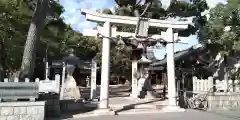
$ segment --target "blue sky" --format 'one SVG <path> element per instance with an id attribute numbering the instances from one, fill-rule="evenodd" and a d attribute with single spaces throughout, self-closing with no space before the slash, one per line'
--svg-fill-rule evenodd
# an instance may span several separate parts
<path id="1" fill-rule="evenodd" d="M 82 8 L 86 9 L 90 11 L 96 11 L 97 9 L 112 8 L 115 6 L 115 0 L 59 0 L 61 5 L 63 5 L 65 11 L 62 15 L 63 18 L 66 23 L 71 25 L 74 30 L 77 30 L 81 32 L 84 29 L 92 28 L 96 26 L 95 25 L 97 24 L 86 21 L 84 17 L 80 13 L 80 8 Z M 176 44 L 175 47 L 175 51 L 177 51 L 185 49 L 197 44 L 198 44 L 198 40 L 197 40 L 196 36 L 188 36 L 190 37 L 180 38 L 183 42 L 187 42 L 189 44 Z M 154 51 L 155 55 L 158 59 L 162 59 L 166 53 L 165 48 L 161 49 L 155 49 Z M 226 0 L 207 0 L 208 3 L 211 8 L 215 6 L 217 3 L 222 2 L 226 2 Z"/>

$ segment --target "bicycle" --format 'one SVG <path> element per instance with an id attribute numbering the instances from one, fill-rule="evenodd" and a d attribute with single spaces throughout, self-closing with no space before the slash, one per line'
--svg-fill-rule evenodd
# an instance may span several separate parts
<path id="1" fill-rule="evenodd" d="M 216 85 L 212 86 L 206 93 L 198 93 L 197 95 L 193 95 L 193 97 L 189 98 L 187 97 L 187 93 L 190 92 L 193 94 L 197 94 L 192 91 L 181 90 L 184 94 L 184 95 L 180 97 L 183 97 L 184 105 L 183 107 L 185 108 L 196 109 L 202 110 L 206 111 L 208 108 L 208 102 L 207 98 L 210 93 L 213 93 L 214 88 L 216 88 L 216 91 L 214 92 L 218 92 L 219 89 L 217 88 L 221 88 L 220 87 Z M 233 85 L 228 85 L 231 86 Z"/>

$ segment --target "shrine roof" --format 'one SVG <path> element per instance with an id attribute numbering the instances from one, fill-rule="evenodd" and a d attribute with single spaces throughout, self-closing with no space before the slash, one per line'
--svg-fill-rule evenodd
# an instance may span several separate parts
<path id="1" fill-rule="evenodd" d="M 79 63 L 81 68 L 79 69 L 91 69 L 91 65 L 92 59 L 91 57 L 81 56 L 82 57 L 78 56 L 79 60 L 78 63 L 78 65 Z M 53 67 L 57 67 L 57 68 L 61 66 L 62 66 L 62 60 L 52 60 L 52 62 L 51 62 Z"/>
<path id="2" fill-rule="evenodd" d="M 200 50 L 198 46 L 198 48 L 190 47 L 192 48 L 189 48 L 185 50 L 175 52 L 174 57 L 174 59 L 175 61 L 180 60 L 190 55 L 191 55 Z M 155 67 L 153 66 L 158 66 L 165 65 L 167 62 L 167 55 L 165 55 L 165 57 L 163 59 L 155 61 L 150 64 L 150 66 Z"/>

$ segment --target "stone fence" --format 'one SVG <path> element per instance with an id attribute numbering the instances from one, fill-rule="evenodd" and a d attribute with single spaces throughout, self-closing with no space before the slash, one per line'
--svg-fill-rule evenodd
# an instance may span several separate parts
<path id="1" fill-rule="evenodd" d="M 222 110 L 239 109 L 240 107 L 240 94 L 238 93 L 226 93 L 222 92 L 220 93 L 216 93 L 208 94 L 207 98 L 208 104 L 208 109 L 209 111 L 216 110 Z"/>
<path id="2" fill-rule="evenodd" d="M 44 120 L 45 116 L 45 103 L 44 101 L 38 102 L 30 102 L 23 101 L 21 102 L 1 102 L 0 105 L 0 120 Z"/>
<path id="3" fill-rule="evenodd" d="M 13 100 L 22 99 L 29 99 L 31 101 L 35 101 L 36 98 L 38 98 L 39 88 L 39 84 L 38 86 L 39 80 L 38 82 L 37 78 L 35 82 L 29 82 L 29 79 L 25 79 L 25 82 L 19 82 L 18 79 L 14 79 L 14 82 L 9 82 L 5 77 L 4 82 L 0 82 L 0 97 L 1 101 L 5 101 L 5 100 L 9 101 L 9 99 Z"/>
<path id="4" fill-rule="evenodd" d="M 228 86 L 228 91 L 231 92 L 240 92 L 240 80 L 228 80 L 228 85 L 227 84 L 226 81 L 214 80 L 213 81 L 213 77 L 208 77 L 208 79 L 198 79 L 197 77 L 193 77 L 192 81 L 193 85 L 193 92 L 197 93 L 200 92 L 204 92 L 202 93 L 208 92 L 215 86 L 218 92 L 219 91 L 225 91 L 227 89 L 227 85 Z"/>
<path id="5" fill-rule="evenodd" d="M 31 93 L 33 89 L 36 95 L 40 93 L 55 93 L 59 94 L 60 92 L 60 75 L 58 74 L 56 75 L 54 80 L 45 79 L 47 80 L 41 80 L 38 78 L 35 79 L 35 82 L 28 82 L 31 81 L 27 78 L 26 77 L 25 82 L 19 82 L 18 78 L 14 78 L 14 82 L 9 82 L 9 80 L 8 78 L 4 78 L 4 82 L 0 82 L 0 97 L 1 99 L 1 95 L 4 94 L 11 93 L 20 92 L 28 93 L 30 88 L 31 90 L 32 88 Z M 8 90 L 13 90 L 10 92 L 5 93 L 5 90 L 10 91 Z M 15 96 L 19 98 L 20 98 L 24 96 Z M 33 97 L 37 98 L 37 96 L 35 96 Z M 23 91 L 23 90 L 27 90 L 28 91 Z M 6 95 L 4 96 L 8 96 L 10 95 Z M 17 94 L 19 93 L 15 93 Z"/>
<path id="6" fill-rule="evenodd" d="M 207 79 L 198 79 L 197 77 L 193 77 L 193 92 L 199 94 L 205 94 L 206 98 L 207 98 L 208 108 L 209 111 L 216 110 L 220 110 L 239 109 L 240 107 L 240 85 L 239 87 L 240 81 L 238 80 L 228 80 L 228 86 L 226 82 L 227 81 L 213 80 L 212 76 Z M 214 87 L 215 89 L 215 90 L 213 89 Z"/>
<path id="7" fill-rule="evenodd" d="M 5 77 L 4 82 L 0 82 L 0 100 L 1 98 L 0 107 L 0 120 L 21 120 L 19 119 L 26 120 L 44 120 L 45 116 L 45 101 L 34 101 L 39 98 L 39 78 L 38 80 L 37 78 L 35 82 L 30 82 L 29 79 L 25 79 L 25 81 L 24 82 L 20 82 L 16 77 L 13 82 L 9 82 Z"/>
<path id="8" fill-rule="evenodd" d="M 21 82 L 16 78 L 11 82 L 6 78 L 5 77 L 4 82 L 0 82 L 0 120 L 20 120 L 18 119 L 27 120 L 44 120 L 46 116 L 47 117 L 56 117 L 60 116 L 62 112 L 69 112 L 80 111 L 85 109 L 83 104 L 82 99 L 76 101 L 71 99 L 67 100 L 60 100 L 60 93 L 65 91 L 61 91 L 60 80 L 61 80 L 60 75 L 55 75 L 55 79 L 53 80 L 45 79 L 47 80 L 41 80 L 38 78 L 35 79 L 35 82 L 30 82 L 29 78 L 24 80 L 26 81 L 22 82 Z"/>

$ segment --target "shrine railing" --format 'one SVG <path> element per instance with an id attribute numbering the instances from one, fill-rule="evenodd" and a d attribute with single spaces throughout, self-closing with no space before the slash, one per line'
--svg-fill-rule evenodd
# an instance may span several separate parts
<path id="1" fill-rule="evenodd" d="M 216 86 L 217 87 L 219 92 L 224 91 L 225 91 L 227 88 L 229 92 L 240 92 L 240 80 L 228 80 L 228 85 L 227 84 L 225 80 L 222 81 L 218 80 L 213 80 L 213 77 L 208 77 L 208 79 L 198 79 L 197 77 L 193 77 L 192 81 L 193 85 L 193 92 L 197 93 L 201 93 L 201 92 L 205 93 L 206 92 L 210 89 L 214 87 L 212 86 Z M 228 88 L 226 87 L 228 86 Z"/>
<path id="2" fill-rule="evenodd" d="M 16 77 L 13 82 L 8 82 L 10 81 L 6 78 L 5 77 L 4 82 L 0 82 L 0 100 L 3 101 L 15 100 L 22 99 L 29 99 L 31 101 L 35 101 L 36 98 L 38 98 L 39 88 L 39 81 L 37 81 L 37 78 L 35 82 L 30 82 L 29 79 L 25 79 L 25 81 L 23 82 L 19 82 L 19 81 Z"/>
<path id="3" fill-rule="evenodd" d="M 198 109 L 199 107 L 199 105 L 203 105 L 205 110 L 211 110 L 209 111 L 216 110 L 220 110 L 239 109 L 240 107 L 240 99 L 239 101 L 240 95 L 240 87 L 239 85 L 240 81 L 238 80 L 228 80 L 228 84 L 225 82 L 227 81 L 213 80 L 212 76 L 207 79 L 197 79 L 197 77 L 193 77 L 193 97 L 187 99 L 191 99 L 191 100 L 197 96 L 197 99 L 194 99 L 194 106 L 196 103 Z M 205 99 L 200 99 L 200 98 L 204 98 Z M 200 97 L 203 96 L 205 97 Z"/>
<path id="4" fill-rule="evenodd" d="M 55 79 L 53 80 L 48 80 L 50 79 L 45 80 L 41 80 L 38 78 L 35 79 L 35 82 L 30 82 L 30 81 L 27 77 L 22 83 L 18 78 L 14 78 L 13 81 L 11 81 L 7 78 L 5 78 L 3 82 L 0 82 L 0 101 L 12 100 L 25 99 L 29 99 L 30 101 L 34 101 L 38 98 L 40 93 L 53 93 L 60 94 L 60 75 L 55 75 Z"/>

